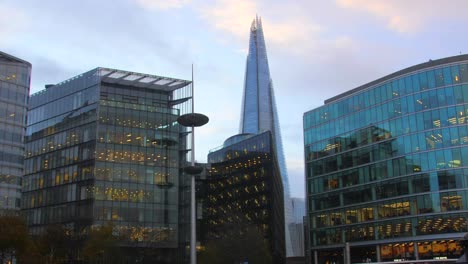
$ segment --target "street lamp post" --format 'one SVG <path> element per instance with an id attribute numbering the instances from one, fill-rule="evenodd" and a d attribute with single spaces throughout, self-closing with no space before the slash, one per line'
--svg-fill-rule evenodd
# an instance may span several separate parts
<path id="1" fill-rule="evenodd" d="M 192 86 L 192 113 L 185 114 L 179 117 L 177 121 L 181 126 L 191 127 L 192 131 L 191 132 L 192 149 L 191 150 L 191 165 L 184 168 L 184 172 L 191 175 L 191 219 L 190 223 L 191 227 L 190 248 L 190 264 L 197 264 L 196 255 L 196 209 L 195 186 L 195 176 L 199 174 L 203 171 L 203 167 L 195 165 L 195 132 L 194 128 L 202 126 L 208 123 L 209 119 L 207 116 L 198 113 L 194 113 L 194 104 L 193 83 Z"/>

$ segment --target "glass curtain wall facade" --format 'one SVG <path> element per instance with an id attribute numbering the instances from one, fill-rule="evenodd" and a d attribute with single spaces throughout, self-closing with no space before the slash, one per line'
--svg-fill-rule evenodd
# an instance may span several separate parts
<path id="1" fill-rule="evenodd" d="M 293 223 L 289 224 L 291 234 L 291 238 L 297 240 L 293 242 L 294 247 L 293 248 L 293 255 L 297 257 L 304 256 L 304 224 L 303 224 L 305 213 L 305 202 L 304 198 L 291 198 L 291 202 L 293 210 Z"/>
<path id="2" fill-rule="evenodd" d="M 251 133 L 255 134 L 267 131 L 271 131 L 273 137 L 274 145 L 280 169 L 284 193 L 285 223 L 285 231 L 287 256 L 294 256 L 293 247 L 299 246 L 290 243 L 297 240 L 290 238 L 289 224 L 293 223 L 292 214 L 292 208 L 289 191 L 289 183 L 285 159 L 283 149 L 278 116 L 277 112 L 272 80 L 270 76 L 267 54 L 261 19 L 257 17 L 252 23 L 250 30 L 249 52 L 247 57 L 243 98 L 241 114 L 240 129 L 240 134 Z"/>
<path id="3" fill-rule="evenodd" d="M 10 211 L 19 211 L 20 207 L 22 177 L 23 175 L 24 150 L 24 137 L 26 125 L 26 116 L 30 86 L 31 64 L 8 54 L 0 52 L 0 214 Z"/>
<path id="4" fill-rule="evenodd" d="M 260 229 L 268 243 L 274 263 L 285 263 L 284 216 L 282 182 L 274 148 L 274 142 L 270 132 L 266 131 L 260 134 L 247 136 L 246 134 L 234 136 L 227 140 L 223 148 L 211 152 L 208 156 L 208 161 L 212 168 L 207 175 L 205 187 L 206 196 L 204 200 L 205 206 L 205 215 L 204 220 L 207 239 L 216 239 L 230 234 L 234 225 L 234 232 L 241 232 L 234 223 L 253 225 Z"/>
<path id="5" fill-rule="evenodd" d="M 188 220 L 180 219 L 179 208 L 184 208 L 187 201 L 178 189 L 184 189 L 184 180 L 179 171 L 180 165 L 185 163 L 185 155 L 179 155 L 181 148 L 185 148 L 185 137 L 179 136 L 183 130 L 176 121 L 179 115 L 190 109 L 191 97 L 191 82 L 163 77 L 103 68 L 98 68 L 46 89 L 31 96 L 31 101 L 26 139 L 27 147 L 23 193 L 23 208 L 27 222 L 33 233 L 41 233 L 48 224 L 62 224 L 76 235 L 86 233 L 88 228 L 113 223 L 114 234 L 122 240 L 122 247 L 150 248 L 156 252 L 158 263 L 180 263 L 184 257 L 176 251 L 185 241 L 179 231 Z"/>
<path id="6" fill-rule="evenodd" d="M 352 262 L 413 259 L 457 258 L 461 253 L 456 241 L 467 232 L 468 204 L 468 54 L 431 61 L 402 70 L 325 101 L 325 105 L 304 114 L 304 129 L 308 218 L 310 241 L 310 253 L 313 260 L 323 263 L 328 261 L 343 262 L 344 243 L 350 242 Z"/>

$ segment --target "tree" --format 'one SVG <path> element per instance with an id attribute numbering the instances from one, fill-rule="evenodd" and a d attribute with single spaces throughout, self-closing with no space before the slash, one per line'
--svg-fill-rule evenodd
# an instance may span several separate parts
<path id="1" fill-rule="evenodd" d="M 45 259 L 43 257 L 40 253 L 37 244 L 30 236 L 26 244 L 25 249 L 22 253 L 17 256 L 18 262 L 16 263 L 40 264 L 41 264 L 45 263 Z"/>
<path id="2" fill-rule="evenodd" d="M 11 261 L 16 258 L 20 258 L 28 253 L 27 250 L 31 242 L 31 240 L 28 233 L 28 229 L 22 218 L 18 216 L 13 216 L 7 215 L 5 216 L 0 216 L 0 263 Z"/>
<path id="3" fill-rule="evenodd" d="M 71 236 L 69 231 L 63 225 L 57 224 L 47 226 L 45 232 L 38 237 L 36 241 L 39 251 L 49 264 L 61 263 L 67 260 L 67 257 L 71 250 L 69 246 L 71 241 Z"/>
<path id="4" fill-rule="evenodd" d="M 211 238 L 205 247 L 204 251 L 200 252 L 199 257 L 200 263 L 205 264 L 220 264 L 224 263 L 231 264 L 236 264 L 246 262 L 250 264 L 268 264 L 272 263 L 272 257 L 270 252 L 268 243 L 255 225 L 234 225 L 230 224 L 225 233 L 219 238 Z"/>
<path id="5" fill-rule="evenodd" d="M 118 245 L 118 240 L 113 234 L 113 230 L 114 226 L 110 223 L 96 228 L 91 228 L 88 238 L 85 243 L 83 249 L 84 258 L 92 263 L 100 262 L 98 263 L 119 263 L 121 259 L 121 256 Z"/>

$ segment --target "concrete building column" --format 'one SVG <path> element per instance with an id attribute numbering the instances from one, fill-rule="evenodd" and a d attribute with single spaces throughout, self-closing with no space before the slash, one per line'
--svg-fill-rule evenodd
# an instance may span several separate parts
<path id="1" fill-rule="evenodd" d="M 381 262 L 381 258 L 380 245 L 376 245 L 376 254 L 377 262 Z"/>
<path id="2" fill-rule="evenodd" d="M 419 260 L 419 254 L 418 243 L 416 242 L 413 243 L 414 249 L 414 253 L 416 261 L 417 260 Z"/>
<path id="3" fill-rule="evenodd" d="M 345 243 L 344 254 L 344 261 L 345 259 L 344 263 L 347 264 L 351 264 L 350 247 L 350 243 L 348 242 Z"/>

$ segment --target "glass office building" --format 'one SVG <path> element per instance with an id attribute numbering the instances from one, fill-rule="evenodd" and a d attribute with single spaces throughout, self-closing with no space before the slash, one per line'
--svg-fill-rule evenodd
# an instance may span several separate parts
<path id="1" fill-rule="evenodd" d="M 294 245 L 293 249 L 293 255 L 297 257 L 304 257 L 304 224 L 303 224 L 305 213 L 305 202 L 304 198 L 291 198 L 292 207 L 293 215 L 293 222 L 289 224 L 289 228 L 291 233 L 291 238 L 297 240 L 292 243 Z"/>
<path id="2" fill-rule="evenodd" d="M 457 258 L 461 253 L 456 241 L 467 232 L 468 202 L 468 54 L 430 61 L 399 71 L 327 100 L 324 105 L 304 114 L 304 129 L 308 218 L 310 254 L 315 263 L 337 262 L 342 264 L 345 243 L 349 243 L 352 262 L 418 259 Z"/>
<path id="3" fill-rule="evenodd" d="M 184 253 L 188 235 L 179 230 L 187 230 L 189 193 L 189 177 L 184 177 L 179 169 L 185 164 L 186 143 L 185 136 L 187 131 L 177 123 L 177 117 L 191 110 L 191 82 L 177 79 L 104 68 L 98 68 L 55 85 L 49 85 L 43 90 L 31 96 L 26 141 L 25 173 L 23 191 L 23 211 L 31 231 L 36 234 L 41 233 L 49 224 L 62 224 L 78 237 L 86 233 L 90 226 L 99 226 L 111 222 L 114 226 L 114 234 L 120 238 L 122 247 L 133 248 L 152 248 L 157 263 L 180 263 L 184 261 Z"/>
<path id="4" fill-rule="evenodd" d="M 229 235 L 233 230 L 238 233 L 244 224 L 256 226 L 260 230 L 268 242 L 274 263 L 284 263 L 286 255 L 284 233 L 284 215 L 282 182 L 279 167 L 274 149 L 274 141 L 271 132 L 267 131 L 260 134 L 242 134 L 234 136 L 226 140 L 222 148 L 211 151 L 208 157 L 208 162 L 212 166 L 205 181 L 206 198 L 204 199 L 205 207 L 204 224 L 205 235 L 207 239 L 214 239 Z"/>
<path id="5" fill-rule="evenodd" d="M 291 242 L 298 240 L 290 237 L 289 224 L 293 223 L 292 208 L 289 191 L 289 183 L 283 148 L 279 121 L 277 111 L 272 80 L 270 74 L 263 30 L 261 19 L 257 17 L 252 23 L 250 30 L 249 50 L 246 62 L 246 67 L 240 126 L 239 134 L 251 133 L 255 134 L 267 131 L 271 131 L 273 138 L 282 180 L 284 194 L 285 228 L 286 248 L 287 256 L 294 256 L 293 248 L 300 246 Z"/>
<path id="6" fill-rule="evenodd" d="M 9 211 L 17 211 L 20 209 L 21 185 L 23 173 L 24 151 L 24 137 L 26 125 L 26 116 L 30 86 L 31 64 L 25 61 L 0 51 L 0 214 Z"/>

